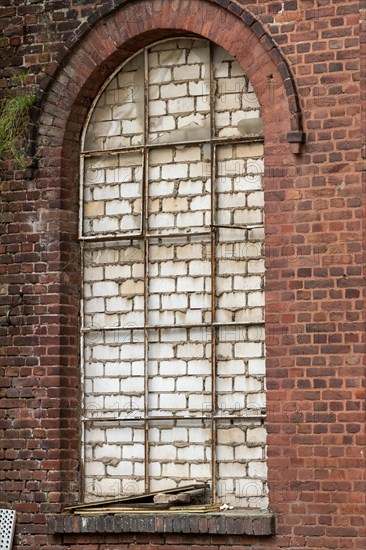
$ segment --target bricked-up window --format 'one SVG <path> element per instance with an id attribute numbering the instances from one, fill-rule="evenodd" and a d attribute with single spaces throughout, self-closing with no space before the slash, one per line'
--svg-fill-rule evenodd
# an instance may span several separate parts
<path id="1" fill-rule="evenodd" d="M 264 323 L 263 143 L 260 107 L 251 85 L 236 60 L 217 46 L 205 40 L 182 38 L 160 42 L 138 53 L 111 76 L 94 102 L 83 133 L 81 160 L 82 179 L 80 229 L 83 263 L 82 339 L 81 355 L 84 393 L 83 412 L 83 450 L 86 500 L 174 487 L 196 481 L 208 481 L 212 488 L 212 499 L 231 503 L 238 507 L 266 508 Z"/>

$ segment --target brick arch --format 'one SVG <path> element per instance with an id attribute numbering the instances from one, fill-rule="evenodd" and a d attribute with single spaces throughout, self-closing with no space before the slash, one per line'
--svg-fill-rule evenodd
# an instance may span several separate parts
<path id="1" fill-rule="evenodd" d="M 93 97 L 105 78 L 114 68 L 141 47 L 160 38 L 175 35 L 192 33 L 217 43 L 238 59 L 253 86 L 263 108 L 264 124 L 276 123 L 277 131 L 283 126 L 281 140 L 301 144 L 304 140 L 301 109 L 293 76 L 286 60 L 273 40 L 251 13 L 230 0 L 135 0 L 120 0 L 117 7 L 102 6 L 96 10 L 69 41 L 50 69 L 42 84 L 45 93 L 41 112 L 47 112 L 47 104 L 53 101 L 53 95 L 60 95 L 63 86 L 70 99 L 74 96 L 74 103 L 68 102 L 69 112 L 82 98 Z M 64 113 L 63 120 L 68 120 L 68 113 Z"/>
<path id="2" fill-rule="evenodd" d="M 78 234 L 79 155 L 81 131 L 90 106 L 102 84 L 117 66 L 143 47 L 163 38 L 190 35 L 209 39 L 225 49 L 239 61 L 250 80 L 262 106 L 265 138 L 265 160 L 267 167 L 295 165 L 294 156 L 302 140 L 301 117 L 292 77 L 284 60 L 274 43 L 254 18 L 235 4 L 221 0 L 141 0 L 133 2 L 127 0 L 100 21 L 102 13 L 96 12 L 92 19 L 98 20 L 91 29 L 88 25 L 80 30 L 82 35 L 73 48 L 51 72 L 50 81 L 44 85 L 45 97 L 41 107 L 38 128 L 39 165 L 35 175 L 40 194 L 39 226 L 49 237 L 48 274 L 55 274 L 55 289 L 52 294 L 43 296 L 45 307 L 54 312 L 55 333 L 59 343 L 51 348 L 58 357 L 58 363 L 50 363 L 50 372 L 56 373 L 47 392 L 60 419 L 58 442 L 60 453 L 60 499 L 67 502 L 79 499 L 78 493 L 80 478 L 78 471 L 80 438 L 78 428 L 80 409 L 78 354 L 79 280 L 80 276 Z M 266 172 L 266 224 L 268 233 L 278 234 L 278 193 L 286 183 L 280 169 Z M 45 334 L 45 350 L 49 346 Z M 46 352 L 45 364 L 50 360 Z"/>

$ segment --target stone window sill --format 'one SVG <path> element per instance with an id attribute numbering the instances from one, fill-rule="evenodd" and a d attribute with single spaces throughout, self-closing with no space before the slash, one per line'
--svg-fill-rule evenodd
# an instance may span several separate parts
<path id="1" fill-rule="evenodd" d="M 49 532 L 55 534 L 86 534 L 90 533 L 109 534 L 133 533 L 196 534 L 239 535 L 267 536 L 275 534 L 275 515 L 268 511 L 246 510 L 236 511 L 221 512 L 200 514 L 194 513 L 177 513 L 171 514 L 157 513 L 142 514 L 132 513 L 122 515 L 118 514 L 88 516 L 60 515 L 52 516 L 49 520 Z"/>

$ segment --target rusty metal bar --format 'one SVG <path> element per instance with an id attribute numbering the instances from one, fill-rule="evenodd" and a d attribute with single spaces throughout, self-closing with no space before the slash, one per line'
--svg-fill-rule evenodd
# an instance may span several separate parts
<path id="1" fill-rule="evenodd" d="M 149 264 L 149 242 L 147 236 L 148 229 L 149 205 L 149 173 L 148 150 L 145 146 L 144 149 L 143 195 L 142 220 L 142 232 L 144 240 L 144 418 L 144 476 L 145 492 L 149 492 L 150 485 L 149 474 L 149 446 L 148 401 L 149 364 L 148 347 L 149 333 L 147 328 L 149 321 L 148 303 L 149 297 L 149 278 L 148 274 Z M 148 139 L 149 113 L 149 104 L 148 51 L 146 48 L 144 51 L 144 145 L 146 146 Z"/>
<path id="2" fill-rule="evenodd" d="M 106 156 L 117 155 L 126 153 L 127 154 L 131 152 L 143 152 L 144 148 L 144 145 L 138 145 L 134 146 L 129 146 L 122 148 L 111 149 L 105 150 L 92 150 L 81 152 L 81 158 L 88 158 L 98 156 Z"/>
<path id="3" fill-rule="evenodd" d="M 165 148 L 175 146 L 182 146 L 180 145 L 189 146 L 200 145 L 208 143 L 223 144 L 234 144 L 258 142 L 263 142 L 264 138 L 263 135 L 259 135 L 255 136 L 222 137 L 213 137 L 199 140 L 181 141 L 161 143 L 147 143 L 143 146 L 139 145 L 106 150 L 88 150 L 81 152 L 81 157 L 88 157 L 108 155 L 119 154 L 119 153 L 140 151 L 145 148 L 148 149 L 152 149 Z"/>
<path id="4" fill-rule="evenodd" d="M 216 228 L 223 229 L 245 230 L 250 230 L 260 228 L 264 228 L 264 225 L 253 224 L 241 225 L 230 225 L 214 224 L 215 229 Z"/>
<path id="5" fill-rule="evenodd" d="M 98 327 L 85 327 L 80 330 L 85 333 L 92 332 L 97 332 L 101 331 L 105 332 L 110 331 L 123 331 L 144 330 L 145 328 L 149 330 L 162 330 L 167 329 L 175 330 L 182 329 L 205 328 L 211 328 L 211 326 L 218 327 L 218 328 L 223 327 L 252 326 L 260 326 L 266 323 L 263 321 L 239 321 L 235 322 L 220 322 L 195 324 L 173 325 L 148 325 L 145 327 L 144 325 L 134 326 Z"/>
<path id="6" fill-rule="evenodd" d="M 147 421 L 205 421 L 209 422 L 223 420 L 221 421 L 258 419 L 265 418 L 267 413 L 262 412 L 257 414 L 249 414 L 220 416 L 216 415 L 196 416 L 158 416 L 152 416 L 132 418 L 118 418 L 114 417 L 96 418 L 84 418 L 82 422 L 120 422 L 129 423 L 138 422 L 143 423 Z M 257 408 L 252 410 L 258 410 Z"/>
<path id="7" fill-rule="evenodd" d="M 84 269 L 85 265 L 84 250 L 84 243 L 80 243 L 80 267 L 81 271 L 80 294 L 80 323 L 83 328 L 85 323 L 84 278 Z M 81 329 L 80 340 L 80 382 L 82 390 L 82 407 L 85 411 L 86 392 L 85 391 L 85 335 Z M 86 444 L 85 429 L 83 423 L 81 423 L 81 455 L 80 459 L 81 469 L 81 481 L 80 485 L 81 493 L 81 498 L 84 499 L 85 491 L 85 442 Z"/>
<path id="8" fill-rule="evenodd" d="M 216 149 L 214 141 L 216 136 L 215 119 L 215 93 L 216 95 L 214 72 L 214 53 L 212 41 L 210 43 L 210 109 L 211 151 L 211 252 L 211 409 L 213 414 L 216 409 L 216 328 L 214 325 L 216 317 L 216 287 L 215 283 L 216 273 L 216 249 L 217 231 L 215 226 L 216 220 Z M 214 504 L 216 501 L 216 425 L 212 416 L 211 421 L 211 488 L 212 492 L 211 497 Z"/>
<path id="9" fill-rule="evenodd" d="M 259 229 L 263 229 L 264 225 L 249 225 L 235 226 L 214 224 L 209 230 L 193 232 L 180 232 L 158 233 L 156 234 L 152 233 L 144 234 L 141 232 L 133 234 L 134 233 L 122 234 L 116 234 L 112 235 L 110 234 L 94 236 L 95 235 L 87 236 L 81 236 L 79 240 L 86 242 L 103 242 L 131 240 L 155 239 L 178 238 L 186 238 L 204 236 L 210 237 L 214 228 L 222 229 L 245 230 Z"/>
<path id="10" fill-rule="evenodd" d="M 109 234 L 97 236 L 82 236 L 79 241 L 86 242 L 94 243 L 105 242 L 111 242 L 126 241 L 141 240 L 144 238 L 142 233 L 130 234 L 117 234 L 113 235 Z"/>
<path id="11" fill-rule="evenodd" d="M 200 232 L 183 232 L 155 234 L 153 233 L 144 235 L 142 232 L 134 234 L 129 233 L 127 234 L 109 234 L 97 236 L 81 236 L 79 241 L 90 242 L 106 242 L 115 241 L 115 242 L 127 240 L 140 240 L 149 239 L 172 238 L 187 238 L 199 236 L 211 236 L 211 231 L 207 230 Z"/>
<path id="12" fill-rule="evenodd" d="M 167 238 L 186 238 L 200 236 L 208 236 L 208 238 L 211 234 L 211 230 L 204 230 L 206 231 L 188 232 L 182 232 L 162 233 L 158 234 L 150 233 L 146 237 L 150 239 Z"/>

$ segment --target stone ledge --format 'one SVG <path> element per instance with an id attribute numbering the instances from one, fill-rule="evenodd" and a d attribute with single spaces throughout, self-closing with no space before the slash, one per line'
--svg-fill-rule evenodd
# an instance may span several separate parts
<path id="1" fill-rule="evenodd" d="M 204 514 L 182 513 L 166 514 L 168 513 L 130 514 L 120 515 L 114 514 L 89 516 L 61 515 L 50 516 L 48 523 L 49 532 L 55 534 L 79 534 L 98 533 L 102 534 L 121 533 L 159 533 L 204 534 L 237 535 L 267 536 L 275 534 L 275 516 L 270 512 L 265 512 L 249 510 Z"/>

